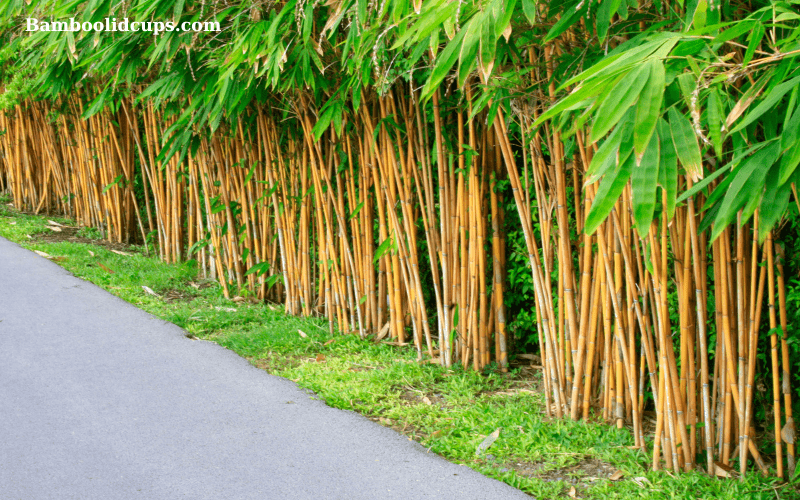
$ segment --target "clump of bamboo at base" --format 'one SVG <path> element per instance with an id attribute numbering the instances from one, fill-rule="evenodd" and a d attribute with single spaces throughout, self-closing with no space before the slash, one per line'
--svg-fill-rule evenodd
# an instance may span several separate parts
<path id="1" fill-rule="evenodd" d="M 289 314 L 327 316 L 331 331 L 369 335 L 416 347 L 420 360 L 507 371 L 513 338 L 506 309 L 510 252 L 520 253 L 529 266 L 544 391 L 548 415 L 578 419 L 598 418 L 633 433 L 635 446 L 652 458 L 653 469 L 690 470 L 698 466 L 715 475 L 737 464 L 742 478 L 753 468 L 785 477 L 795 471 L 795 452 L 783 247 L 773 230 L 793 196 L 800 159 L 798 81 L 780 26 L 765 23 L 756 8 L 744 18 L 700 0 L 692 13 L 665 2 L 658 6 L 602 1 L 549 6 L 529 2 L 449 3 L 435 2 L 361 7 L 349 4 L 220 7 L 181 3 L 173 16 L 239 14 L 222 38 L 168 34 L 159 45 L 134 33 L 78 40 L 75 48 L 52 48 L 42 39 L 18 50 L 69 65 L 92 48 L 97 64 L 88 84 L 77 66 L 65 79 L 81 92 L 62 95 L 55 86 L 17 100 L 0 118 L 0 187 L 9 190 L 18 209 L 63 212 L 101 230 L 108 241 L 145 241 L 170 263 L 193 258 L 206 276 L 219 280 L 228 298 L 246 289 L 262 299 L 284 304 Z M 756 422 L 754 395 L 757 374 L 771 377 L 770 421 Z M 118 58 L 116 39 L 152 48 L 147 62 Z M 675 32 L 647 35 L 646 26 L 660 21 Z M 23 36 L 9 27 L 3 36 L 18 44 Z M 20 84 L 5 68 L 6 90 Z M 508 233 L 521 233 L 519 246 L 509 247 Z M 768 364 L 759 366 L 757 353 L 768 353 Z M 148 8 L 134 1 L 131 16 Z M 744 40 L 745 27 L 761 34 Z M 786 122 L 777 134 L 776 115 Z"/>

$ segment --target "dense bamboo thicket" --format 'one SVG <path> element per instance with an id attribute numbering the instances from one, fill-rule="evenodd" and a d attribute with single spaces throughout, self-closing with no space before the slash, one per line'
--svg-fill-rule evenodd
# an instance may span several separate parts
<path id="1" fill-rule="evenodd" d="M 707 1 L 646 3 L 603 1 L 557 5 L 471 4 L 433 2 L 387 7 L 331 2 L 327 7 L 286 5 L 242 9 L 253 25 L 236 24 L 227 60 L 205 45 L 192 66 L 188 45 L 183 76 L 165 73 L 160 79 L 109 83 L 114 74 L 135 74 L 110 48 L 97 52 L 98 76 L 71 94 L 36 93 L 11 75 L 5 93 L 17 95 L 0 118 L 0 189 L 10 192 L 18 209 L 65 212 L 115 242 L 142 240 L 167 262 L 195 259 L 203 273 L 219 280 L 228 298 L 248 290 L 296 315 L 325 315 L 332 331 L 389 338 L 444 366 L 508 369 L 512 343 L 507 306 L 513 257 L 530 276 L 531 309 L 537 318 L 530 332 L 539 348 L 546 413 L 584 420 L 596 415 L 615 426 L 631 428 L 636 446 L 652 457 L 653 469 L 689 470 L 699 466 L 713 474 L 720 464 L 785 476 L 795 469 L 795 437 L 788 337 L 784 243 L 773 230 L 792 200 L 797 166 L 798 78 L 792 64 L 796 43 L 785 27 L 794 16 L 772 21 L 751 4 L 715 6 Z M 304 50 L 273 44 L 276 27 L 304 34 Z M 755 411 L 757 381 L 769 377 L 772 408 Z M 659 22 L 676 22 L 675 34 L 649 29 Z M 429 60 L 419 77 L 412 74 L 420 58 Z M 167 62 L 177 65 L 183 49 L 175 49 Z M 389 78 L 407 63 L 408 75 Z M 332 65 L 340 75 L 322 77 Z M 253 78 L 272 81 L 270 91 Z"/>

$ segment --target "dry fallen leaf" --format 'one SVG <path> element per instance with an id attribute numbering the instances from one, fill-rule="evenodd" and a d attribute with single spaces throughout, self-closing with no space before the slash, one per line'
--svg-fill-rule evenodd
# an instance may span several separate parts
<path id="1" fill-rule="evenodd" d="M 238 311 L 234 308 L 224 307 L 217 306 L 214 306 L 214 309 L 221 311 L 228 312 L 234 312 Z"/>
<path id="2" fill-rule="evenodd" d="M 433 438 L 437 438 L 442 436 L 443 434 L 443 430 L 439 429 L 432 433 L 430 437 Z"/>
<path id="3" fill-rule="evenodd" d="M 98 263 L 99 267 L 106 271 L 110 274 L 114 274 L 115 272 L 103 264 L 102 263 Z"/>
<path id="4" fill-rule="evenodd" d="M 640 476 L 641 477 L 636 477 L 632 478 L 632 481 L 640 487 L 642 488 L 646 488 L 646 485 L 652 486 L 652 484 L 646 477 Z"/>
<path id="5" fill-rule="evenodd" d="M 486 451 L 495 441 L 499 436 L 500 432 L 500 428 L 498 428 L 484 439 L 478 446 L 475 453 L 477 455 L 479 455 Z"/>
<path id="6" fill-rule="evenodd" d="M 8 224 L 12 225 L 16 225 L 17 224 L 16 221 L 13 221 Z"/>
<path id="7" fill-rule="evenodd" d="M 390 323 L 388 322 L 387 322 L 377 335 L 376 340 L 379 341 L 386 337 L 388 335 L 390 327 Z"/>
<path id="8" fill-rule="evenodd" d="M 335 338 L 327 341 L 322 345 L 327 346 L 331 344 L 337 340 Z"/>
<path id="9" fill-rule="evenodd" d="M 246 300 L 245 298 L 240 296 L 237 296 L 232 299 L 233 302 L 242 302 Z"/>
<path id="10" fill-rule="evenodd" d="M 47 220 L 48 224 L 59 227 L 64 227 L 63 225 L 59 223 L 52 220 Z"/>
<path id="11" fill-rule="evenodd" d="M 732 468 L 719 462 L 714 462 L 715 475 L 718 477 L 728 478 L 732 476 L 733 470 Z"/>
<path id="12" fill-rule="evenodd" d="M 95 257 L 95 255 L 93 251 L 89 250 L 88 249 L 88 254 L 89 252 L 90 256 Z"/>
<path id="13" fill-rule="evenodd" d="M 34 250 L 35 253 L 40 256 L 48 259 L 52 259 L 52 256 L 44 252 L 36 250 Z"/>
<path id="14" fill-rule="evenodd" d="M 307 334 L 302 331 L 303 330 L 298 330 L 299 335 L 303 338 L 307 338 Z"/>
<path id="15" fill-rule="evenodd" d="M 422 398 L 424 403 L 428 405 L 432 405 L 433 404 L 431 400 L 426 396 L 425 396 Z"/>
<path id="16" fill-rule="evenodd" d="M 795 444 L 795 426 L 792 418 L 790 416 L 787 421 L 781 432 L 781 435 L 784 441 L 789 444 Z"/>
<path id="17" fill-rule="evenodd" d="M 316 362 L 324 362 L 326 359 L 326 357 L 322 354 L 318 354 L 316 357 Z"/>
<path id="18" fill-rule="evenodd" d="M 54 226 L 44 226 L 47 228 L 55 232 L 62 232 L 62 230 L 60 227 Z"/>
<path id="19" fill-rule="evenodd" d="M 577 498 L 577 491 L 575 487 L 573 486 L 572 486 L 569 491 L 569 493 L 568 493 L 571 498 Z"/>
<path id="20" fill-rule="evenodd" d="M 160 297 L 159 295 L 150 288 L 146 286 L 142 285 L 142 289 L 148 294 L 156 297 Z"/>
<path id="21" fill-rule="evenodd" d="M 612 474 L 609 478 L 609 480 L 614 481 L 616 481 L 620 479 L 624 476 L 624 473 L 622 471 L 618 470 Z"/>
<path id="22" fill-rule="evenodd" d="M 126 256 L 130 257 L 132 254 L 117 250 L 113 249 L 110 251 L 119 255 Z"/>

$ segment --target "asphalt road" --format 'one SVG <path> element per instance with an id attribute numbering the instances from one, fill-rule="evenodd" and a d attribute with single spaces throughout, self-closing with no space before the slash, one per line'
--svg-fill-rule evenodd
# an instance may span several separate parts
<path id="1" fill-rule="evenodd" d="M 451 464 L 390 429 L 384 428 L 354 413 L 329 408 L 291 382 L 256 369 L 234 353 L 209 342 L 188 340 L 182 329 L 147 314 L 31 252 L 0 238 L 0 500 L 234 499 L 530 499 L 520 491 L 461 466 Z"/>

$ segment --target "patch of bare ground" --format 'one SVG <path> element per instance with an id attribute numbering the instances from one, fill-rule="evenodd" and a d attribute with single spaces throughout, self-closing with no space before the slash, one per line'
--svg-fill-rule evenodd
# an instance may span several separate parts
<path id="1" fill-rule="evenodd" d="M 568 488 L 568 498 L 582 498 L 586 490 L 594 481 L 602 479 L 617 480 L 622 479 L 622 473 L 612 465 L 594 458 L 585 457 L 577 463 L 570 466 L 559 468 L 550 468 L 548 463 L 543 461 L 533 463 L 522 461 L 514 461 L 506 464 L 506 468 L 515 471 L 520 475 L 548 482 L 563 482 Z"/>
<path id="2" fill-rule="evenodd" d="M 421 391 L 415 391 L 407 388 L 404 392 L 400 394 L 400 399 L 410 404 L 423 404 L 437 406 L 444 408 L 447 404 L 445 398 L 438 394 L 427 394 Z"/>
<path id="3" fill-rule="evenodd" d="M 72 243 L 83 243 L 103 247 L 112 250 L 131 252 L 131 246 L 127 244 L 113 242 L 103 239 L 95 239 L 78 236 L 81 227 L 58 225 L 47 225 L 48 231 L 31 236 L 34 242 L 51 243 L 67 242 Z"/>
<path id="4" fill-rule="evenodd" d="M 294 356 L 284 354 L 280 355 L 270 352 L 257 359 L 252 357 L 247 357 L 248 361 L 256 367 L 264 370 L 269 373 L 274 374 L 281 370 L 294 368 L 308 361 L 308 359 L 302 356 Z"/>

